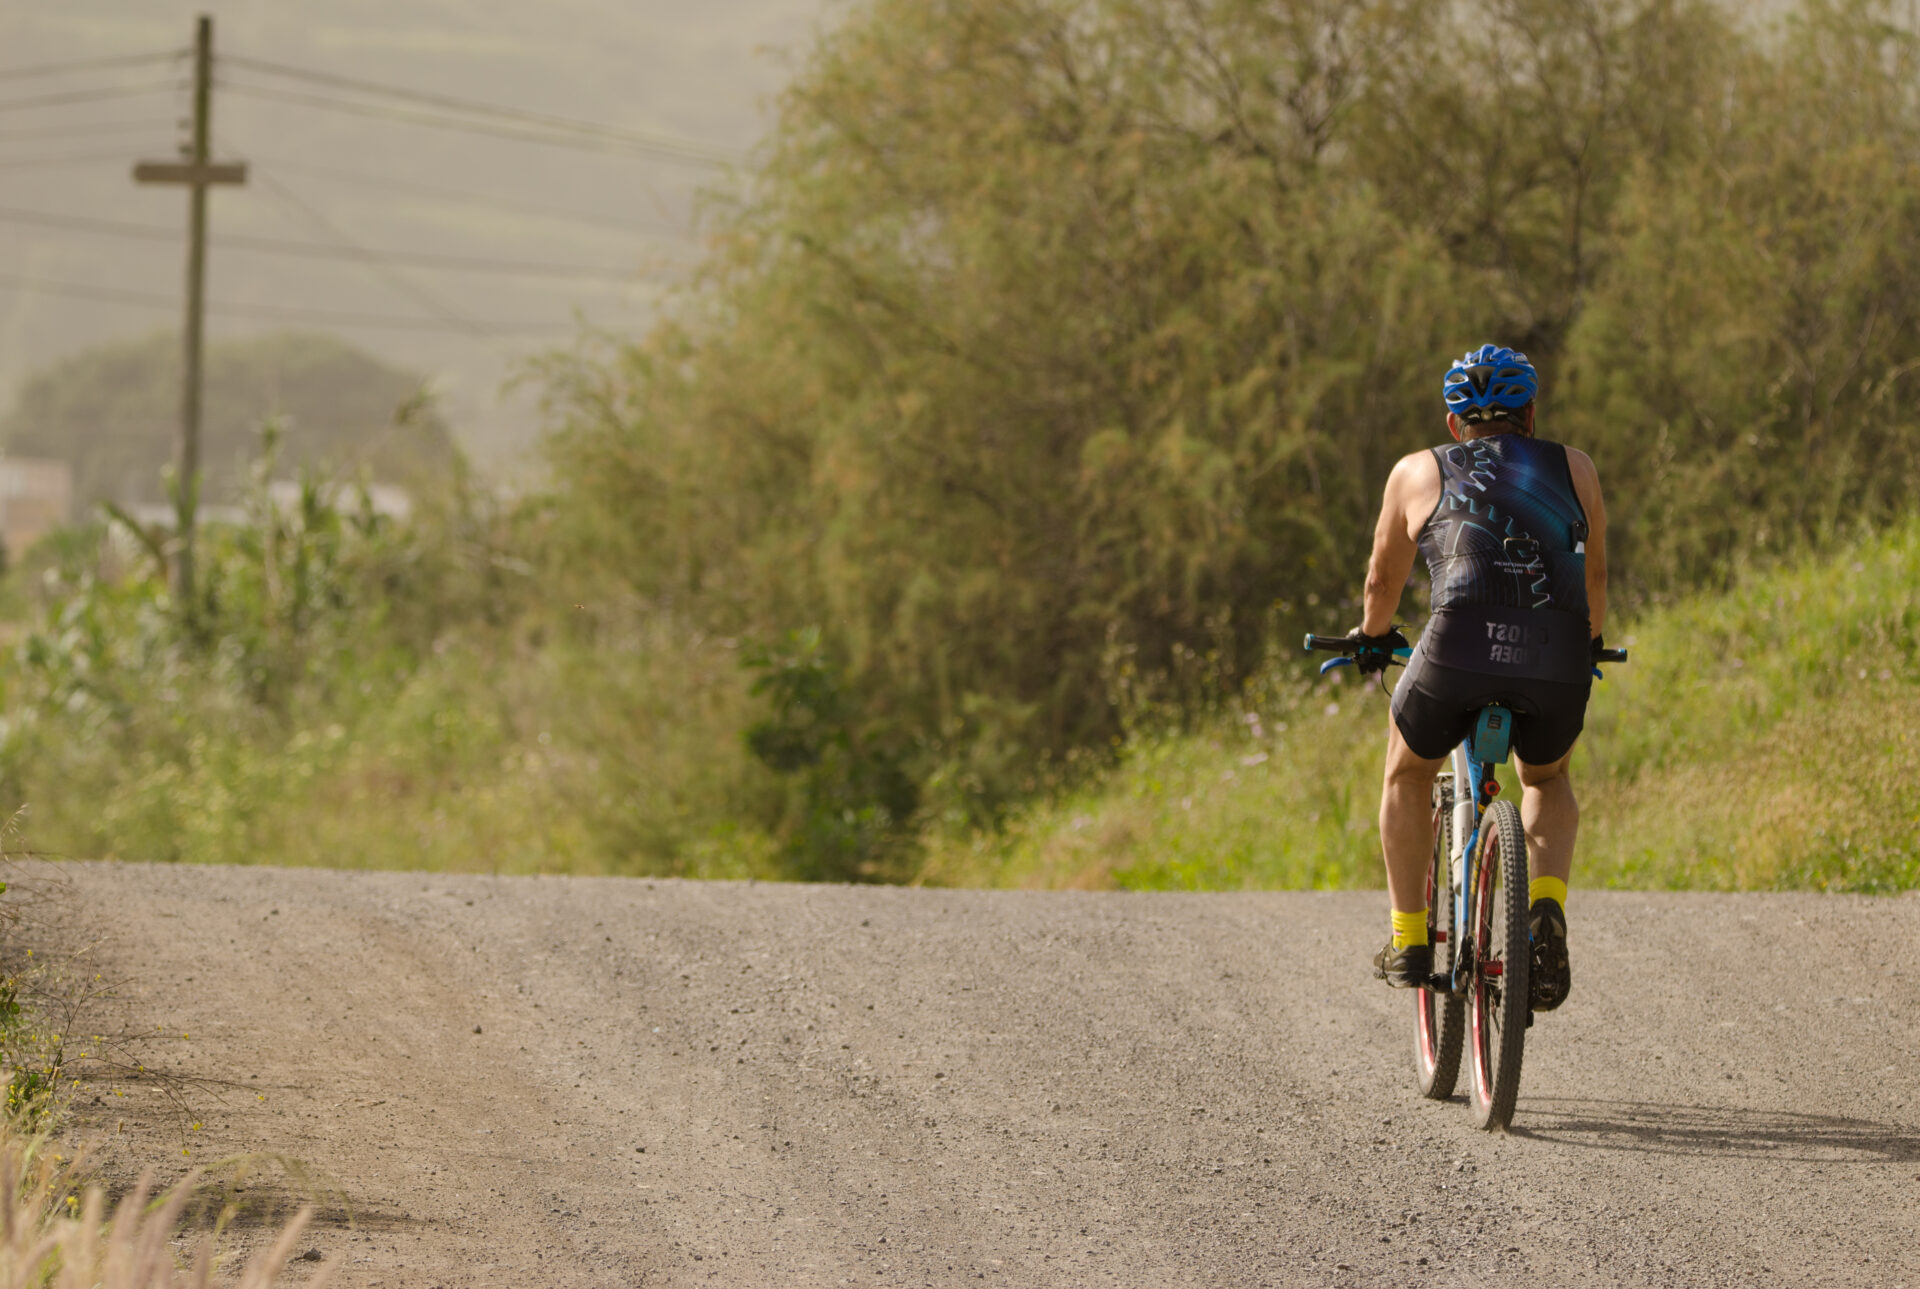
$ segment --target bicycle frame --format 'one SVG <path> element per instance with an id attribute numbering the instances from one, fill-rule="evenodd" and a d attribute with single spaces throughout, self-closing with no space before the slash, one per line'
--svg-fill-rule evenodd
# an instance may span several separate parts
<path id="1" fill-rule="evenodd" d="M 1495 760 L 1482 760 L 1474 755 L 1475 737 L 1470 737 L 1453 750 L 1452 762 L 1455 790 L 1453 829 L 1454 846 L 1450 859 L 1450 877 L 1454 907 L 1452 934 L 1455 939 L 1450 992 L 1463 994 L 1471 987 L 1472 960 L 1467 947 L 1475 943 L 1471 921 L 1471 894 L 1477 874 L 1479 830 L 1486 811 L 1497 791 L 1493 766 L 1505 759 L 1504 752 Z M 1503 707 L 1486 709 L 1505 714 Z"/>

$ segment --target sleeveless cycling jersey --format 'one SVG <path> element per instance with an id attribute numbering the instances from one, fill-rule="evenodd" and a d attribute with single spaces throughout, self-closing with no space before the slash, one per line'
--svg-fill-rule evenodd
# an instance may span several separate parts
<path id="1" fill-rule="evenodd" d="M 1442 493 L 1417 542 L 1431 572 L 1433 617 L 1420 645 L 1434 663 L 1474 672 L 1580 683 L 1588 677 L 1588 620 L 1584 552 L 1587 524 L 1562 445 L 1514 433 L 1501 433 L 1432 449 L 1442 479 Z"/>

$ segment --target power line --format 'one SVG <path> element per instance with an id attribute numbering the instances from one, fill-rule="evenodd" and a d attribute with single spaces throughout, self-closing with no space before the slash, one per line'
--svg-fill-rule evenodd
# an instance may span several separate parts
<path id="1" fill-rule="evenodd" d="M 10 275 L 0 275 L 0 284 L 41 294 L 63 295 L 77 298 L 136 304 L 148 304 L 171 309 L 177 307 L 178 299 L 164 294 L 132 291 L 119 288 L 98 287 L 86 284 L 57 282 L 43 279 Z"/>
<path id="2" fill-rule="evenodd" d="M 744 158 L 732 150 L 649 132 L 589 122 L 548 113 L 508 107 L 287 65 L 243 56 L 230 55 L 223 58 L 224 63 L 270 75 L 336 89 L 342 89 L 457 112 L 621 143 L 676 159 L 721 166 L 735 164 Z"/>
<path id="3" fill-rule="evenodd" d="M 0 159 L 0 170 L 48 168 L 101 161 L 125 162 L 125 150 L 117 150 L 110 152 L 74 153 L 38 156 L 34 157 Z"/>
<path id="4" fill-rule="evenodd" d="M 533 203 L 519 202 L 464 190 L 335 168 L 263 158 L 253 158 L 255 164 L 269 166 L 278 171 L 342 183 L 388 194 L 422 196 L 446 202 L 572 222 L 624 232 L 685 239 L 690 236 L 688 229 L 660 222 L 627 220 L 619 217 L 570 210 Z"/>
<path id="5" fill-rule="evenodd" d="M 176 91 L 187 88 L 187 82 L 176 78 L 163 81 L 98 89 L 78 90 L 16 99 L 0 100 L 0 111 L 68 105 L 143 96 L 164 91 Z"/>
<path id="6" fill-rule="evenodd" d="M 640 154 L 710 166 L 724 166 L 728 162 L 668 152 L 658 147 L 634 141 L 625 142 L 582 135 L 571 136 L 556 132 L 540 132 L 531 127 L 520 128 L 415 111 L 407 109 L 221 80 L 221 88 L 240 96 L 315 107 L 350 115 L 401 122 L 528 143 L 567 148 L 604 154 L 629 155 Z"/>
<path id="7" fill-rule="evenodd" d="M 49 212 L 0 209 L 0 222 L 148 240 L 176 242 L 180 234 L 174 229 Z"/>
<path id="8" fill-rule="evenodd" d="M 362 260 L 371 257 L 397 264 L 410 264 L 421 267 L 515 276 L 570 278 L 618 284 L 618 280 L 638 276 L 633 270 L 590 266 L 494 259 L 487 257 L 370 249 L 356 250 L 337 246 L 239 234 L 221 234 L 216 240 L 222 248 L 249 250 L 308 258 Z M 55 212 L 0 208 L 0 223 L 50 228 L 62 231 L 153 241 L 176 242 L 179 238 L 178 229 Z"/>
<path id="9" fill-rule="evenodd" d="M 366 263 L 382 276 L 392 287 L 421 305 L 447 325 L 481 338 L 500 339 L 499 335 L 480 323 L 466 317 L 386 263 L 379 254 L 362 246 L 270 173 L 260 177 L 270 193 L 293 208 L 318 227 L 333 241 L 355 253 L 354 257 Z"/>
<path id="10" fill-rule="evenodd" d="M 156 127 L 152 121 L 141 122 L 98 123 L 57 126 L 38 126 L 15 129 L 0 130 L 0 140 L 112 136 L 152 132 Z"/>
<path id="11" fill-rule="evenodd" d="M 116 56 L 12 68 L 0 68 L 0 82 L 69 74 L 76 72 L 145 65 L 176 60 L 188 51 L 176 49 L 163 52 Z"/>
<path id="12" fill-rule="evenodd" d="M 209 301 L 208 312 L 227 316 L 293 322 L 325 323 L 407 330 L 441 331 L 466 329 L 430 319 L 339 311 L 288 308 L 244 302 Z M 178 309 L 179 299 L 173 295 L 1 274 L 0 285 L 42 294 L 170 309 Z M 495 334 L 556 334 L 573 330 L 571 326 L 547 324 L 489 323 Z"/>
<path id="13" fill-rule="evenodd" d="M 240 235 L 225 235 L 219 239 L 223 246 L 309 258 L 371 260 L 415 267 L 497 275 L 584 280 L 615 284 L 625 279 L 639 279 L 638 270 L 496 259 L 487 257 L 328 246 Z"/>

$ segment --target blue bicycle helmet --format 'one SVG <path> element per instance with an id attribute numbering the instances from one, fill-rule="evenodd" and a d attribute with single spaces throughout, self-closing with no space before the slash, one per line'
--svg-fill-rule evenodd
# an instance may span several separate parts
<path id="1" fill-rule="evenodd" d="M 1443 382 L 1443 395 L 1448 411 L 1469 422 L 1497 419 L 1524 408 L 1535 400 L 1538 387 L 1537 371 L 1524 354 L 1509 348 L 1486 344 L 1476 350 L 1470 351 L 1448 369 Z"/>

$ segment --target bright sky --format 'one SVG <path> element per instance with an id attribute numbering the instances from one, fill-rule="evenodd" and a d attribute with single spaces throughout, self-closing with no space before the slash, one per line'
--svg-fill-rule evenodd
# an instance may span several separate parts
<path id="1" fill-rule="evenodd" d="M 576 315 L 595 325 L 639 331 L 661 288 L 698 250 L 688 235 L 695 190 L 728 180 L 726 169 L 676 160 L 645 140 L 684 141 L 696 151 L 743 157 L 764 131 L 771 99 L 837 0 L 325 0 L 321 3 L 65 0 L 0 8 L 0 407 L 32 368 L 97 343 L 178 326 L 184 267 L 185 193 L 131 183 L 131 162 L 174 153 L 189 106 L 186 60 L 160 57 L 189 45 L 195 12 L 213 12 L 220 84 L 213 109 L 217 155 L 251 162 L 253 182 L 213 196 L 209 334 L 216 339 L 294 325 L 327 328 L 391 360 L 432 374 L 461 437 L 488 458 L 527 441 L 537 423 L 528 393 L 503 397 L 499 387 L 527 355 L 568 340 Z M 599 136 L 380 93 L 326 76 L 609 127 Z M 47 65 L 156 55 L 155 59 L 44 73 Z"/>

